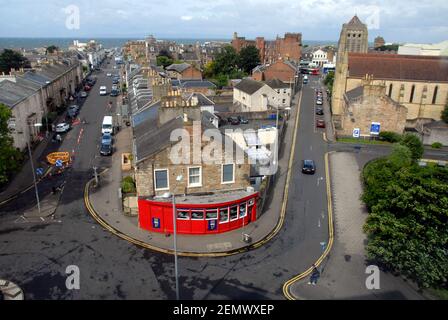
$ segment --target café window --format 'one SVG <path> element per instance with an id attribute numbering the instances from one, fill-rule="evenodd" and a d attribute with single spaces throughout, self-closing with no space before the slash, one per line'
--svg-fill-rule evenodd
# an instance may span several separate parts
<path id="1" fill-rule="evenodd" d="M 191 213 L 191 219 L 194 220 L 203 220 L 204 218 L 204 211 L 202 210 L 192 210 Z"/>
<path id="2" fill-rule="evenodd" d="M 189 168 L 189 181 L 188 186 L 191 187 L 201 187 L 202 185 L 202 168 L 200 167 L 191 167 L 193 168 Z"/>
<path id="3" fill-rule="evenodd" d="M 154 174 L 155 188 L 157 190 L 169 190 L 168 174 L 168 170 L 166 169 L 158 169 L 160 170 L 155 170 Z"/>
<path id="4" fill-rule="evenodd" d="M 220 223 L 225 223 L 229 221 L 229 209 L 227 208 L 223 208 L 221 209 L 220 209 L 219 213 L 219 217 Z"/>
<path id="5" fill-rule="evenodd" d="M 182 210 L 178 210 L 178 219 L 181 220 L 189 220 L 190 218 L 189 214 L 189 210 L 184 210 L 180 209 Z"/>
<path id="6" fill-rule="evenodd" d="M 234 183 L 234 164 L 225 164 L 227 165 L 222 165 L 222 182 L 223 184 L 230 183 Z"/>
<path id="7" fill-rule="evenodd" d="M 245 203 L 241 204 L 240 204 L 239 208 L 239 212 L 240 218 L 243 218 L 247 216 L 247 204 Z"/>
<path id="8" fill-rule="evenodd" d="M 238 206 L 235 206 L 230 208 L 230 220 L 233 221 L 238 219 Z"/>
<path id="9" fill-rule="evenodd" d="M 207 210 L 206 213 L 206 219 L 209 220 L 216 220 L 218 217 L 218 213 L 217 209 L 212 209 L 214 210 Z"/>

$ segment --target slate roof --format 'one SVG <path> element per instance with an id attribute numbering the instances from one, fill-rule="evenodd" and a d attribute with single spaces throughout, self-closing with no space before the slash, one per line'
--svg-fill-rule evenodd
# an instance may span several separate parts
<path id="1" fill-rule="evenodd" d="M 188 102 L 192 100 L 194 96 L 196 96 L 198 100 L 198 106 L 214 106 L 215 104 L 214 102 L 201 93 L 194 93 L 190 95 L 189 95 L 186 100 Z"/>
<path id="2" fill-rule="evenodd" d="M 265 84 L 261 82 L 256 81 L 251 79 L 244 79 L 234 87 L 237 89 L 251 95 L 261 89 Z"/>
<path id="3" fill-rule="evenodd" d="M 183 88 L 216 88 L 216 85 L 213 83 L 209 81 L 205 80 L 181 80 L 180 83 Z"/>
<path id="4" fill-rule="evenodd" d="M 362 85 L 351 90 L 346 92 L 345 94 L 347 98 L 349 101 L 353 101 L 363 96 L 363 89 Z"/>
<path id="5" fill-rule="evenodd" d="M 290 85 L 287 84 L 280 80 L 276 78 L 269 80 L 265 82 L 267 85 L 273 89 L 279 89 L 290 88 Z"/>
<path id="6" fill-rule="evenodd" d="M 179 73 L 181 73 L 190 67 L 191 65 L 187 63 L 182 63 L 180 64 L 173 64 L 167 67 L 166 70 L 171 71 L 175 71 Z"/>
<path id="7" fill-rule="evenodd" d="M 32 88 L 21 85 L 8 80 L 3 80 L 5 81 L 0 82 L 0 102 L 10 107 L 11 108 L 36 92 L 37 90 Z"/>
<path id="8" fill-rule="evenodd" d="M 417 56 L 405 55 L 379 54 L 377 53 L 349 53 L 349 77 L 365 77 L 366 74 L 372 75 L 376 79 L 388 79 L 399 80 L 420 81 L 443 82 L 448 82 L 448 57 Z"/>

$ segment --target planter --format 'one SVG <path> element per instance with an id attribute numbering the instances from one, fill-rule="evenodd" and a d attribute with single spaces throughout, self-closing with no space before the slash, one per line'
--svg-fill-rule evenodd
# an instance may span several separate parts
<path id="1" fill-rule="evenodd" d="M 122 165 L 122 171 L 131 171 L 132 169 L 132 154 L 128 153 L 123 153 L 122 156 L 121 167 Z"/>

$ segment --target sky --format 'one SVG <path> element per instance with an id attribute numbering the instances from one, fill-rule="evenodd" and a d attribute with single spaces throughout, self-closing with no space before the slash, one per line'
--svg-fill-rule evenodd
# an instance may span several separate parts
<path id="1" fill-rule="evenodd" d="M 248 38 L 263 36 L 268 39 L 272 39 L 287 32 L 301 32 L 304 40 L 338 40 L 342 24 L 356 14 L 369 26 L 369 40 L 373 41 L 376 36 L 380 35 L 388 42 L 408 42 L 433 43 L 448 40 L 448 0 L 181 0 L 40 0 L 0 0 L 0 37 L 88 37 L 92 38 L 107 37 L 142 38 L 151 34 L 158 38 L 186 38 L 231 39 L 235 30 L 241 36 Z"/>

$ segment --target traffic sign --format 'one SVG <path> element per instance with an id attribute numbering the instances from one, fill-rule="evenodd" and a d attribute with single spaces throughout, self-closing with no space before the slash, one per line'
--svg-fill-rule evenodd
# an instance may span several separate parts
<path id="1" fill-rule="evenodd" d="M 56 167 L 63 167 L 63 161 L 59 159 L 55 162 Z"/>
<path id="2" fill-rule="evenodd" d="M 353 137 L 355 138 L 359 138 L 360 136 L 360 129 L 358 128 L 354 128 L 353 131 Z"/>
<path id="3" fill-rule="evenodd" d="M 36 174 L 39 175 L 43 175 L 44 171 L 44 169 L 42 168 L 37 168 L 36 170 Z"/>
<path id="4" fill-rule="evenodd" d="M 380 132 L 381 124 L 377 122 L 372 122 L 371 126 L 371 130 L 370 130 L 371 135 L 379 135 Z"/>

